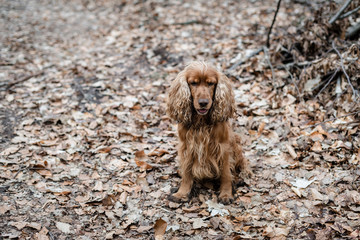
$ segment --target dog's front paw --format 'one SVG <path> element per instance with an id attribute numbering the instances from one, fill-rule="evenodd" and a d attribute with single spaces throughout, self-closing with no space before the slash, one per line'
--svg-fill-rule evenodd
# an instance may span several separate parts
<path id="1" fill-rule="evenodd" d="M 222 203 L 226 205 L 231 203 L 233 202 L 233 198 L 232 194 L 226 193 L 220 193 L 219 199 L 220 203 Z"/>
<path id="2" fill-rule="evenodd" d="M 170 194 L 168 197 L 169 200 L 173 202 L 181 203 L 183 202 L 187 202 L 189 201 L 189 197 L 188 194 L 183 195 L 183 194 L 176 193 L 174 194 Z"/>

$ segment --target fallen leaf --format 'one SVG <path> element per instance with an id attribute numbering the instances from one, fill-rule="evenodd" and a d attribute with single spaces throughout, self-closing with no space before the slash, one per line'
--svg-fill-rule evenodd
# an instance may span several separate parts
<path id="1" fill-rule="evenodd" d="M 315 178 L 311 180 L 301 179 L 299 178 L 294 181 L 289 182 L 295 187 L 298 188 L 306 188 L 317 179 Z"/>
<path id="2" fill-rule="evenodd" d="M 144 161 L 140 161 L 136 160 L 135 159 L 136 165 L 140 167 L 141 171 L 151 170 L 153 168 L 152 165 L 151 165 Z"/>
<path id="3" fill-rule="evenodd" d="M 322 142 L 324 140 L 324 136 L 320 133 L 318 132 L 314 132 L 312 133 L 311 133 L 310 137 L 313 142 L 317 142 L 318 141 Z"/>
<path id="4" fill-rule="evenodd" d="M 202 220 L 204 219 L 198 218 L 194 218 L 196 219 L 192 219 L 193 223 L 193 229 L 201 229 L 202 227 L 206 227 L 209 225 L 207 224 Z"/>
<path id="5" fill-rule="evenodd" d="M 148 232 L 151 228 L 152 230 L 153 226 L 140 226 L 137 228 L 137 232 L 141 233 L 146 232 Z"/>
<path id="6" fill-rule="evenodd" d="M 157 240 L 162 240 L 164 236 L 167 226 L 167 222 L 160 218 L 161 219 L 156 220 L 154 227 L 154 231 L 155 233 L 154 232 L 155 238 Z"/>
<path id="7" fill-rule="evenodd" d="M 323 200 L 324 198 L 322 194 L 315 189 L 313 188 L 310 189 L 313 199 L 318 200 Z"/>
<path id="8" fill-rule="evenodd" d="M 155 156 L 160 157 L 164 155 L 164 154 L 168 154 L 169 152 L 167 150 L 161 149 L 156 149 L 154 150 L 147 155 L 150 156 Z"/>
<path id="9" fill-rule="evenodd" d="M 22 221 L 18 222 L 11 222 L 8 224 L 15 227 L 19 230 L 21 230 L 29 223 Z"/>
<path id="10" fill-rule="evenodd" d="M 56 227 L 61 231 L 66 234 L 67 234 L 71 233 L 71 229 L 70 231 L 71 226 L 70 224 L 61 222 L 56 222 Z"/>
<path id="11" fill-rule="evenodd" d="M 15 153 L 20 149 L 18 146 L 11 146 L 7 148 L 0 153 L 0 155 L 5 156 Z"/>
<path id="12" fill-rule="evenodd" d="M 135 154 L 134 154 L 136 158 L 140 159 L 146 157 L 146 155 L 144 151 L 145 150 L 142 150 L 135 152 Z"/>
<path id="13" fill-rule="evenodd" d="M 3 215 L 7 212 L 12 209 L 12 206 L 10 205 L 0 205 L 0 215 Z"/>
<path id="14" fill-rule="evenodd" d="M 39 231 L 41 231 L 39 230 L 43 227 L 42 226 L 40 223 L 34 222 L 30 222 L 32 223 L 28 223 L 27 226 L 28 227 L 35 229 Z"/>
<path id="15" fill-rule="evenodd" d="M 208 206 L 208 211 L 209 211 L 211 216 L 217 216 L 215 215 L 225 216 L 230 214 L 228 210 L 226 209 L 224 205 L 220 203 L 216 203 L 211 200 L 207 200 L 206 203 Z"/>
<path id="16" fill-rule="evenodd" d="M 321 152 L 322 150 L 322 146 L 320 142 L 318 141 L 316 141 L 311 148 L 312 151 L 315 152 Z"/>
<path id="17" fill-rule="evenodd" d="M 285 146 L 287 147 L 289 153 L 293 159 L 296 159 L 297 157 L 297 155 L 294 149 L 290 144 L 286 144 Z"/>
<path id="18" fill-rule="evenodd" d="M 47 235 L 49 231 L 48 230 L 46 227 L 43 227 L 40 232 L 36 233 L 34 237 L 37 240 L 49 240 L 49 237 Z"/>
<path id="19" fill-rule="evenodd" d="M 303 197 L 302 196 L 300 189 L 296 187 L 291 187 L 291 188 L 295 194 L 299 197 Z"/>
<path id="20" fill-rule="evenodd" d="M 261 135 L 266 125 L 266 123 L 265 122 L 261 122 L 258 128 L 258 133 L 257 133 L 259 137 Z"/>

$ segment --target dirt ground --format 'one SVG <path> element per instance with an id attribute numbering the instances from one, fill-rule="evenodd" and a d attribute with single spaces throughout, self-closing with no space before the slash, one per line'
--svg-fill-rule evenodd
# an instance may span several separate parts
<path id="1" fill-rule="evenodd" d="M 255 51 L 265 44 L 267 32 L 273 17 L 277 1 L 171 1 L 151 0 L 147 1 L 77 0 L 72 1 L 0 0 L 0 239 L 308 239 L 358 239 L 360 235 L 360 183 L 358 119 L 353 115 L 329 121 L 327 108 L 315 100 L 301 98 L 287 71 L 269 64 L 269 54 L 276 52 L 277 42 L 300 25 L 305 18 L 312 15 L 314 6 L 296 1 L 283 1 L 273 32 L 270 53 L 261 52 L 247 59 Z M 176 126 L 165 114 L 166 92 L 177 73 L 191 60 L 206 60 L 225 72 L 232 80 L 237 102 L 237 118 L 232 120 L 234 129 L 242 138 L 245 155 L 249 160 L 254 176 L 237 184 L 234 203 L 225 206 L 217 202 L 218 190 L 199 187 L 196 195 L 187 203 L 174 203 L 167 199 L 172 188 L 178 186 L 180 179 L 177 173 Z M 344 102 L 337 110 L 338 116 L 345 115 L 351 110 L 351 104 Z M 248 60 L 234 68 L 230 68 L 242 59 Z"/>

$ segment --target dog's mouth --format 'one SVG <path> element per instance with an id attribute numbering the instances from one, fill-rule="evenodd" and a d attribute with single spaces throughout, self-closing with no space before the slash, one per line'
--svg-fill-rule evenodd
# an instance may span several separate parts
<path id="1" fill-rule="evenodd" d="M 201 115 L 206 115 L 207 114 L 209 110 L 207 109 L 197 109 L 198 114 Z"/>

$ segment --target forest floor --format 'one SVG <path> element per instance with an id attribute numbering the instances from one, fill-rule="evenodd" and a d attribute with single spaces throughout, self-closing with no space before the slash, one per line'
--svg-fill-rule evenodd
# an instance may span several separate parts
<path id="1" fill-rule="evenodd" d="M 273 18 L 277 1 L 152 1 L 94 1 L 90 0 L 58 1 L 0 1 L 0 239 L 358 239 L 360 235 L 360 145 L 358 114 L 351 114 L 358 109 L 345 78 L 333 82 L 315 99 L 308 94 L 320 80 L 317 75 L 298 85 L 292 74 L 279 63 L 280 44 L 298 33 L 306 18 L 311 18 L 318 5 L 304 1 L 283 1 L 274 27 L 269 49 L 248 57 L 266 43 L 267 32 Z M 166 92 L 178 72 L 191 60 L 206 60 L 225 72 L 232 80 L 237 102 L 237 118 L 233 120 L 233 128 L 242 137 L 244 153 L 250 164 L 254 175 L 237 187 L 234 202 L 225 206 L 218 203 L 216 190 L 199 187 L 198 194 L 187 203 L 175 203 L 168 200 L 171 189 L 179 185 L 180 179 L 177 173 L 177 139 L 176 124 L 165 115 Z M 243 59 L 247 60 L 235 67 L 231 67 Z M 333 60 L 340 63 L 334 51 Z M 340 53 L 345 53 L 347 48 L 339 48 Z"/>

